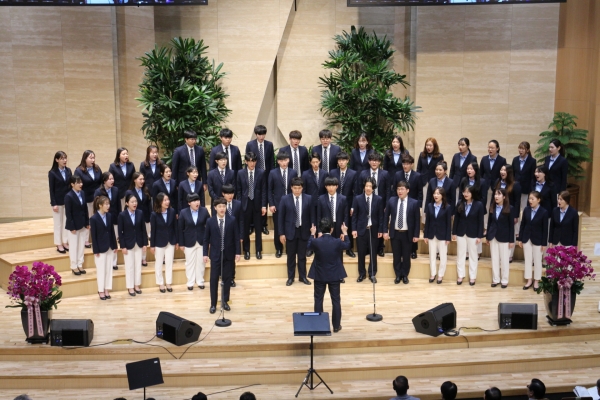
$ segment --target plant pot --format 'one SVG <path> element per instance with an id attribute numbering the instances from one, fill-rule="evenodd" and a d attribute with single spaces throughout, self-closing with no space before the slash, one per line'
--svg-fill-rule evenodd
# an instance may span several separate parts
<path id="1" fill-rule="evenodd" d="M 558 318 L 558 311 L 559 297 L 558 293 L 552 294 L 548 293 L 544 293 L 544 302 L 546 309 L 548 322 L 552 325 L 567 325 L 571 323 L 571 319 L 567 318 Z M 576 298 L 577 296 L 575 292 L 571 291 L 571 316 L 574 310 Z"/>
<path id="2" fill-rule="evenodd" d="M 49 335 L 50 322 L 52 317 L 52 311 L 40 311 L 41 316 L 42 328 L 43 335 L 41 337 L 38 332 L 36 319 L 34 313 L 33 322 L 33 335 L 29 337 L 29 325 L 28 312 L 25 307 L 21 312 L 22 325 L 25 333 L 27 337 L 26 341 L 31 344 L 48 343 Z"/>

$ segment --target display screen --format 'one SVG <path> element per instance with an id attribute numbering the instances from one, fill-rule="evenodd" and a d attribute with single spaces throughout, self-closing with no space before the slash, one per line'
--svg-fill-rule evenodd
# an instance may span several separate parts
<path id="1" fill-rule="evenodd" d="M 566 2 L 566 0 L 347 0 L 347 4 L 349 7 L 376 6 L 407 6 L 440 5 L 466 5 L 473 4 L 477 5 L 482 4 L 524 4 L 547 3 L 557 3 Z"/>
<path id="2" fill-rule="evenodd" d="M 108 6 L 157 6 L 180 5 L 207 5 L 209 0 L 0 0 L 0 6 Z"/>

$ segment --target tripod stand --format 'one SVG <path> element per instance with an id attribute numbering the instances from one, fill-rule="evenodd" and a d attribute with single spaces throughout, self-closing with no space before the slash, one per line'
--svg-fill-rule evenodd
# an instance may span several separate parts
<path id="1" fill-rule="evenodd" d="M 231 320 L 225 318 L 224 314 L 224 310 L 223 306 L 225 302 L 224 291 L 225 286 L 224 279 L 223 270 L 224 258 L 223 260 L 224 254 L 223 249 L 221 249 L 220 259 L 221 261 L 221 281 L 222 285 L 221 290 L 221 317 L 215 321 L 215 325 L 219 327 L 227 327 L 232 324 Z M 224 231 L 223 234 L 224 236 Z"/>
<path id="2" fill-rule="evenodd" d="M 297 398 L 299 394 L 304 385 L 310 390 L 314 390 L 317 387 L 322 383 L 325 385 L 332 395 L 334 393 L 313 367 L 313 335 L 311 335 L 310 352 L 310 367 L 308 371 L 295 396 Z M 319 381 L 315 386 L 314 384 L 314 374 L 318 377 Z"/>
<path id="3" fill-rule="evenodd" d="M 373 289 L 373 303 L 374 309 L 373 313 L 369 313 L 366 317 L 367 320 L 373 322 L 378 322 L 383 319 L 382 315 L 376 313 L 376 293 L 374 276 L 374 253 L 376 258 L 377 256 L 373 249 L 371 231 L 368 232 L 369 236 L 370 254 L 371 278 Z M 370 229 L 373 229 L 372 225 Z"/>

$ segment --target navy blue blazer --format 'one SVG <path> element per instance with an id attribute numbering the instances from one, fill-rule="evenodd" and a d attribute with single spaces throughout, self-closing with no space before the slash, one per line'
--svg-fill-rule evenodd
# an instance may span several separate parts
<path id="1" fill-rule="evenodd" d="M 109 199 L 110 201 L 110 207 L 109 212 L 112 216 L 111 221 L 112 219 L 113 225 L 118 225 L 118 216 L 121 211 L 121 204 L 120 200 L 118 196 L 118 189 L 114 186 L 110 188 L 111 196 Z M 94 193 L 94 199 L 99 196 L 104 196 L 108 197 L 108 194 L 104 188 L 98 188 Z"/>
<path id="2" fill-rule="evenodd" d="M 274 156 L 274 150 L 273 143 L 264 139 L 263 145 L 265 160 L 265 169 L 267 177 L 269 173 L 276 166 Z M 257 160 L 256 169 L 262 169 L 262 165 L 259 161 L 260 157 L 259 145 L 256 139 L 251 141 L 247 142 L 245 154 L 252 152 L 257 156 Z"/>
<path id="3" fill-rule="evenodd" d="M 286 171 L 287 189 L 283 185 L 283 178 L 280 167 L 274 169 L 269 173 L 268 180 L 268 200 L 269 206 L 274 206 L 278 209 L 282 197 L 286 194 L 286 189 L 288 194 L 291 193 L 291 179 L 297 176 L 296 171 L 288 167 Z"/>
<path id="4" fill-rule="evenodd" d="M 508 197 L 509 197 L 509 202 L 512 207 L 513 211 L 513 218 L 519 218 L 520 214 L 521 192 L 522 194 L 521 187 L 519 182 L 515 181 L 513 185 L 513 189 L 511 193 Z M 495 191 L 499 183 L 498 179 L 493 186 L 493 191 Z M 489 203 L 488 207 L 492 205 Z M 493 197 L 489 200 L 492 201 Z"/>
<path id="5" fill-rule="evenodd" d="M 448 177 L 446 177 L 442 187 L 445 189 L 447 202 L 452 208 L 456 203 L 456 187 L 454 181 Z M 437 177 L 433 177 L 429 182 L 429 185 L 427 191 L 425 203 L 426 205 L 433 202 L 433 193 L 437 186 Z"/>
<path id="6" fill-rule="evenodd" d="M 162 177 L 156 180 L 152 186 L 151 193 L 152 198 L 156 199 L 157 195 L 161 192 L 169 196 L 170 203 L 170 207 L 173 208 L 177 211 L 178 209 L 178 194 L 177 185 L 174 179 L 170 179 L 169 184 L 169 189 L 168 191 L 164 181 Z M 186 204 L 187 207 L 187 201 Z"/>
<path id="7" fill-rule="evenodd" d="M 377 195 L 381 197 L 384 205 L 386 204 L 391 195 L 390 190 L 393 177 L 388 174 L 386 170 L 378 169 L 377 180 L 377 190 L 373 193 L 377 192 Z M 363 170 L 360 174 L 357 180 L 357 185 L 355 189 L 355 194 L 360 194 L 364 193 L 364 183 L 366 179 L 372 176 L 372 171 L 370 168 L 367 170 Z"/>
<path id="8" fill-rule="evenodd" d="M 233 200 L 232 201 L 232 215 L 235 219 L 238 224 L 238 229 L 239 233 L 244 232 L 244 222 L 241 201 L 235 199 Z"/>
<path id="9" fill-rule="evenodd" d="M 335 198 L 335 224 L 333 224 L 333 230 L 332 234 L 341 234 L 341 229 L 342 223 L 349 227 L 348 218 L 348 204 L 345 196 L 336 193 Z M 316 222 L 315 226 L 318 226 L 322 218 L 326 217 L 331 218 L 331 211 L 330 196 L 327 193 L 319 198 L 317 208 Z"/>
<path id="10" fill-rule="evenodd" d="M 331 254 L 338 254 L 346 250 L 350 249 L 350 244 L 348 235 L 345 236 L 343 241 L 329 234 L 325 234 L 319 238 L 309 237 L 307 247 L 308 250 L 313 250 L 315 255 L 309 272 L 308 277 L 319 282 L 325 282 L 338 283 L 347 276 L 342 260 L 338 257 L 332 257 Z"/>
<path id="11" fill-rule="evenodd" d="M 101 185 L 101 178 L 102 172 L 100 168 L 96 171 L 94 171 L 94 178 L 91 177 L 87 170 L 83 171 L 81 168 L 77 167 L 74 172 L 74 175 L 80 177 L 83 183 L 82 190 L 85 196 L 86 203 L 93 202 L 94 198 L 93 194 L 96 189 Z M 116 176 L 115 178 L 115 186 L 116 184 Z"/>
<path id="12" fill-rule="evenodd" d="M 306 147 L 299 145 L 298 148 L 298 152 L 301 174 L 305 171 L 311 169 L 310 165 L 308 151 Z M 288 167 L 293 170 L 293 154 L 290 145 L 284 147 L 280 148 L 278 154 L 284 152 L 289 155 L 289 162 Z"/>
<path id="13" fill-rule="evenodd" d="M 520 225 L 519 236 L 519 241 L 526 243 L 531 239 L 532 244 L 538 246 L 547 246 L 547 242 L 549 225 L 548 221 L 549 219 L 549 215 L 545 209 L 540 206 L 532 221 L 531 214 L 532 209 L 529 205 L 524 208 Z"/>
<path id="14" fill-rule="evenodd" d="M 368 221 L 368 214 L 366 199 L 366 194 L 359 194 L 354 197 L 352 206 L 353 212 L 351 217 L 352 225 L 352 230 L 357 232 L 359 236 L 363 236 L 366 233 Z M 372 230 L 376 230 L 377 233 L 382 233 L 386 232 L 384 222 L 384 212 L 385 204 L 380 196 L 373 194 L 372 196 L 371 209 L 371 216 Z"/>
<path id="15" fill-rule="evenodd" d="M 211 198 L 211 202 L 220 197 L 223 197 L 222 192 L 222 186 L 225 184 L 232 184 L 235 189 L 236 179 L 236 175 L 233 170 L 226 169 L 224 174 L 225 176 L 225 182 L 222 181 L 219 169 L 217 168 L 215 169 L 211 169 L 208 174 L 207 180 L 209 195 Z"/>
<path id="16" fill-rule="evenodd" d="M 569 206 L 561 223 L 560 220 L 560 208 L 558 207 L 554 208 L 551 215 L 550 224 L 550 242 L 555 245 L 560 244 L 564 246 L 578 246 L 579 220 L 579 216 L 577 211 L 573 207 Z"/>
<path id="17" fill-rule="evenodd" d="M 160 172 L 160 166 L 158 159 L 155 167 L 155 171 L 153 173 L 151 166 L 145 166 L 145 161 L 141 161 L 139 171 L 144 176 L 145 180 L 145 185 L 150 193 L 151 193 L 153 186 L 154 182 L 162 179 Z"/>
<path id="18" fill-rule="evenodd" d="M 428 163 L 428 157 L 422 157 L 419 153 L 417 164 L 417 172 L 421 173 L 422 182 L 422 186 L 425 186 L 432 178 L 436 177 L 435 173 L 435 169 L 438 163 L 444 160 L 444 156 L 440 153 L 438 157 L 432 157 L 430 162 Z"/>
<path id="19" fill-rule="evenodd" d="M 473 201 L 480 201 L 484 209 L 484 216 L 487 211 L 487 205 L 489 204 L 487 200 L 488 190 L 489 188 L 488 183 L 485 179 L 481 179 L 478 186 L 476 182 L 473 186 L 474 190 L 472 194 L 473 196 Z M 468 176 L 462 177 L 459 187 L 459 199 L 462 200 L 463 198 L 463 192 L 466 187 L 469 186 L 469 180 Z"/>
<path id="20" fill-rule="evenodd" d="M 114 180 L 114 186 L 117 187 L 119 195 L 119 199 L 124 198 L 127 191 L 131 183 L 132 177 L 135 170 L 135 166 L 129 161 L 126 165 L 126 173 L 124 176 L 120 165 L 115 165 L 115 163 L 111 163 L 109 169 L 113 176 Z"/>
<path id="21" fill-rule="evenodd" d="M 417 172 L 411 170 L 409 178 L 409 191 L 408 196 L 418 201 L 420 206 L 422 205 L 423 197 L 423 192 L 421 182 L 421 175 Z M 405 173 L 402 169 L 395 174 L 391 187 L 390 192 L 390 198 L 397 194 L 397 184 L 401 181 L 405 181 Z"/>
<path id="22" fill-rule="evenodd" d="M 451 207 L 448 204 L 445 208 L 441 207 L 436 218 L 435 213 L 435 208 L 434 203 L 429 203 L 425 209 L 426 220 L 424 230 L 424 238 L 431 239 L 437 238 L 438 240 L 451 241 L 451 221 L 453 212 Z"/>
<path id="23" fill-rule="evenodd" d="M 238 147 L 232 144 L 229 145 L 228 152 L 230 152 L 231 164 L 227 163 L 226 169 L 234 171 L 234 176 L 237 175 L 237 171 L 243 168 L 242 163 L 241 155 L 240 151 Z M 224 151 L 222 144 L 220 144 L 213 147 L 210 154 L 209 159 L 209 170 L 217 169 L 217 163 L 215 159 L 218 152 Z"/>
<path id="24" fill-rule="evenodd" d="M 267 206 L 267 178 L 266 180 L 267 173 L 261 169 L 255 168 L 253 172 L 254 176 L 254 199 L 252 200 L 256 210 Z M 241 200 L 243 211 L 246 211 L 250 200 L 248 196 L 249 192 L 249 173 L 248 168 L 238 171 L 238 173 L 235 187 L 236 189 L 236 199 Z"/>
<path id="25" fill-rule="evenodd" d="M 407 196 L 408 203 L 406 210 L 407 230 L 410 238 L 419 238 L 420 222 L 420 206 L 417 201 Z M 395 196 L 390 198 L 388 202 L 383 220 L 384 220 L 384 224 L 383 228 L 385 232 L 389 233 L 390 238 L 394 238 L 396 231 L 396 226 L 397 212 L 399 197 Z"/>
<path id="26" fill-rule="evenodd" d="M 206 227 L 204 238 L 203 252 L 204 256 L 208 256 L 213 263 L 220 263 L 221 247 L 221 236 L 217 214 L 208 220 Z M 235 255 L 241 255 L 240 236 L 238 228 L 238 224 L 235 220 L 235 218 L 225 214 L 225 232 L 223 256 L 224 261 L 230 261 L 235 259 Z"/>
<path id="27" fill-rule="evenodd" d="M 392 178 L 395 176 L 398 171 L 403 171 L 402 160 L 402 155 L 409 155 L 409 151 L 407 150 L 400 154 L 397 163 L 394 161 L 394 157 L 391 150 L 387 150 L 383 157 L 383 170 L 387 171 L 389 176 Z"/>
<path id="28" fill-rule="evenodd" d="M 495 211 L 493 212 L 489 212 L 488 223 L 486 238 L 488 242 L 494 239 L 502 243 L 514 243 L 514 226 L 512 205 L 509 214 L 500 213 L 500 216 L 497 220 Z"/>
<path id="29" fill-rule="evenodd" d="M 492 169 L 490 166 L 490 162 L 489 155 L 481 158 L 480 165 L 480 174 L 481 178 L 485 179 L 489 182 L 494 182 L 499 179 L 499 175 L 501 167 L 507 164 L 506 159 L 499 154 L 498 153 Z"/>
<path id="30" fill-rule="evenodd" d="M 167 210 L 167 221 L 165 222 L 162 213 L 152 212 L 150 220 L 151 237 L 150 238 L 150 247 L 158 247 L 162 248 L 167 246 L 168 244 L 175 245 L 177 244 L 177 221 L 175 209 L 169 207 Z"/>
<path id="31" fill-rule="evenodd" d="M 140 198 L 136 190 L 132 189 L 126 191 L 125 196 L 130 194 L 134 196 L 138 201 L 137 210 L 142 211 L 145 224 L 150 222 L 150 216 L 152 212 L 152 208 L 151 199 L 149 193 L 145 193 L 142 191 L 143 198 Z"/>
<path id="32" fill-rule="evenodd" d="M 344 179 L 345 180 L 344 185 L 343 192 L 341 186 L 341 173 L 339 168 L 330 171 L 329 176 L 338 179 L 338 192 L 346 197 L 348 201 L 350 207 L 355 193 L 356 182 L 358 175 L 354 170 L 347 168 L 345 172 Z"/>
<path id="33" fill-rule="evenodd" d="M 187 145 L 185 144 L 176 148 L 173 153 L 172 160 L 172 167 L 173 177 L 177 182 L 179 184 L 188 179 L 186 171 L 189 166 L 191 165 L 189 151 Z M 194 150 L 195 165 L 199 171 L 198 180 L 206 182 L 207 175 L 205 155 L 203 148 L 199 146 L 195 145 Z"/>
<path id="34" fill-rule="evenodd" d="M 148 244 L 148 238 L 146 226 L 143 220 L 143 214 L 141 210 L 136 209 L 135 214 L 135 226 L 132 222 L 128 208 L 119 214 L 118 221 L 118 234 L 120 247 L 129 250 L 133 249 L 136 244 L 141 248 Z"/>
<path id="35" fill-rule="evenodd" d="M 184 181 L 179 183 L 178 194 L 177 193 L 178 205 L 178 213 L 181 213 L 182 210 L 189 207 L 187 199 L 187 195 L 193 193 L 189 182 L 187 179 Z M 201 181 L 196 180 L 195 187 L 193 192 L 198 194 L 200 197 L 200 203 L 202 208 L 205 207 L 205 197 L 203 185 Z"/>
<path id="36" fill-rule="evenodd" d="M 472 203 L 468 216 L 465 211 L 459 212 L 457 206 L 455 213 L 452 231 L 452 234 L 458 236 L 466 236 L 470 238 L 476 238 L 483 239 L 484 223 L 484 217 L 485 213 L 483 203 L 475 200 Z"/>
<path id="37" fill-rule="evenodd" d="M 568 162 L 566 158 L 560 155 L 558 155 L 556 159 L 551 168 L 550 167 L 550 156 L 546 156 L 544 162 L 544 166 L 548 168 L 549 174 L 548 178 L 554 185 L 556 189 L 557 193 L 566 190 L 567 186 L 568 170 Z"/>
<path id="38" fill-rule="evenodd" d="M 178 244 L 181 246 L 190 248 L 195 246 L 197 244 L 204 245 L 205 228 L 210 216 L 207 209 L 203 207 L 199 207 L 197 222 L 194 223 L 191 211 L 189 207 L 180 212 L 178 220 Z"/>
<path id="39" fill-rule="evenodd" d="M 449 177 L 455 182 L 461 182 L 462 178 L 467 176 L 467 166 L 473 162 L 477 162 L 477 157 L 475 156 L 469 151 L 469 152 L 461 168 L 460 163 L 460 153 L 454 154 L 450 167 Z"/>
<path id="40" fill-rule="evenodd" d="M 360 154 L 360 150 L 354 147 L 350 155 L 350 160 L 348 168 L 356 171 L 358 175 L 364 170 L 370 169 L 370 165 L 368 159 L 369 154 L 373 152 L 373 149 L 367 149 L 363 160 L 361 160 Z"/>
<path id="41" fill-rule="evenodd" d="M 89 226 L 89 221 L 88 210 L 83 191 L 80 192 L 83 199 L 83 205 L 80 201 L 74 190 L 70 190 L 66 195 L 64 199 L 65 201 L 65 216 L 66 218 L 65 229 L 70 231 L 75 230 L 79 230 L 85 227 Z"/>
<path id="42" fill-rule="evenodd" d="M 294 240 L 296 237 L 296 228 L 295 199 L 294 195 L 291 193 L 282 197 L 278 210 L 278 223 L 281 230 L 281 234 L 285 235 L 286 240 Z M 310 235 L 310 230 L 312 225 L 315 224 L 315 210 L 312 204 L 311 196 L 303 193 L 302 196 L 302 213 L 301 222 L 300 239 L 307 240 Z"/>
<path id="43" fill-rule="evenodd" d="M 530 155 L 528 155 L 523 166 L 523 169 L 521 169 L 520 162 L 520 155 L 513 158 L 512 164 L 515 180 L 518 181 L 521 187 L 521 194 L 529 194 L 533 190 L 534 190 L 531 186 L 532 181 L 536 179 L 534 175 L 537 163 L 537 160 Z"/>
<path id="44" fill-rule="evenodd" d="M 71 170 L 67 167 L 65 167 L 65 178 L 64 180 L 61 173 L 58 168 L 50 170 L 48 173 L 49 186 L 50 198 L 50 202 L 51 206 L 64 206 L 64 199 L 67 193 L 71 190 L 71 186 L 69 180 L 72 175 Z"/>
<path id="45" fill-rule="evenodd" d="M 540 193 L 541 199 L 540 205 L 547 211 L 549 219 L 550 218 L 555 207 L 557 207 L 557 193 L 554 184 L 546 180 L 544 184 Z M 536 182 L 535 180 L 531 182 L 531 191 L 536 191 Z"/>
<path id="46" fill-rule="evenodd" d="M 325 179 L 329 176 L 328 173 L 322 170 L 319 170 L 319 181 L 317 182 L 314 176 L 314 172 L 311 167 L 311 170 L 305 171 L 302 175 L 302 179 L 304 183 L 304 188 L 303 192 L 311 196 L 312 205 L 316 207 L 319 197 L 320 196 L 326 193 L 326 191 L 324 183 Z"/>
<path id="47" fill-rule="evenodd" d="M 337 159 L 337 155 L 341 152 L 341 148 L 335 144 L 331 143 L 328 149 L 328 153 L 329 167 L 328 172 L 338 167 Z M 318 145 L 313 147 L 312 152 L 320 155 L 322 162 L 321 169 L 325 169 L 323 163 L 323 145 Z"/>
<path id="48" fill-rule="evenodd" d="M 104 223 L 100 215 L 97 211 L 90 219 L 90 231 L 92 242 L 93 254 L 101 254 L 106 252 L 110 249 L 114 250 L 118 248 L 114 231 L 112 217 L 111 213 L 106 213 L 106 226 Z"/>

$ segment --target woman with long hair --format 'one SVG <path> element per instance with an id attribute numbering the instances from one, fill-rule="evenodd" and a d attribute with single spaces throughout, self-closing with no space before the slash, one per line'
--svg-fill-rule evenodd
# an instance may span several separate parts
<path id="1" fill-rule="evenodd" d="M 550 154 L 544 158 L 544 165 L 548 170 L 549 174 L 548 178 L 552 181 L 555 186 L 557 193 L 566 190 L 567 186 L 568 170 L 568 163 L 565 157 L 565 151 L 564 146 L 559 139 L 552 139 L 548 147 Z"/>
<path id="2" fill-rule="evenodd" d="M 114 180 L 114 185 L 117 187 L 121 204 L 121 208 L 125 208 L 125 201 L 124 199 L 127 191 L 130 186 L 133 174 L 135 171 L 135 167 L 132 162 L 129 161 L 129 156 L 128 151 L 124 146 L 117 149 L 114 162 L 110 164 L 109 171 L 113 174 Z"/>
<path id="3" fill-rule="evenodd" d="M 478 247 L 481 243 L 483 237 L 484 225 L 484 205 L 479 201 L 474 199 L 476 191 L 475 186 L 465 186 L 462 192 L 462 199 L 458 204 L 454 218 L 452 233 L 453 233 L 453 238 L 457 243 L 457 273 L 458 281 L 462 282 L 465 276 L 465 268 L 466 260 L 469 259 L 469 282 L 471 286 L 475 285 L 476 281 L 478 266 Z"/>
<path id="4" fill-rule="evenodd" d="M 566 190 L 558 193 L 558 206 L 552 210 L 550 225 L 550 247 L 558 245 L 578 247 L 579 221 L 579 216 L 577 210 L 570 205 L 570 193 Z"/>
<path id="5" fill-rule="evenodd" d="M 148 242 L 148 237 L 142 211 L 137 210 L 138 202 L 136 197 L 130 193 L 125 196 L 126 209 L 118 215 L 118 233 L 120 246 L 124 257 L 125 268 L 126 286 L 130 296 L 136 296 L 136 294 L 143 294 L 140 288 L 141 282 L 142 252 L 145 250 Z"/>
<path id="6" fill-rule="evenodd" d="M 117 232 L 118 224 L 118 216 L 121 211 L 121 203 L 118 197 L 118 189 L 114 185 L 114 176 L 108 171 L 104 171 L 101 177 L 102 184 L 100 186 L 94 193 L 95 200 L 99 196 L 104 196 L 108 198 L 110 206 L 109 211 L 113 225 L 115 237 L 119 236 Z M 113 270 L 118 270 L 117 259 L 117 253 L 115 252 L 112 259 L 113 263 L 112 266 Z"/>
<path id="7" fill-rule="evenodd" d="M 170 201 L 169 196 L 161 192 L 157 196 L 154 202 L 154 210 L 151 215 L 150 225 L 151 229 L 150 248 L 151 252 L 155 255 L 155 271 L 156 283 L 159 287 L 160 293 L 165 293 L 165 282 L 166 284 L 166 291 L 172 292 L 172 275 L 174 255 L 174 251 L 179 248 L 177 241 L 177 222 L 175 210 L 170 205 Z M 163 260 L 165 265 L 165 276 L 163 280 L 162 270 Z"/>
<path id="8" fill-rule="evenodd" d="M 545 209 L 541 206 L 541 197 L 539 192 L 532 190 L 529 194 L 529 205 L 524 208 L 520 226 L 520 235 L 517 243 L 523 249 L 525 261 L 524 277 L 527 281 L 522 290 L 528 290 L 532 285 L 532 277 L 534 290 L 538 289 L 538 285 L 542 275 L 542 257 L 547 245 L 548 231 L 548 214 Z"/>
<path id="9" fill-rule="evenodd" d="M 132 176 L 132 180 L 129 188 L 126 193 L 126 196 L 130 194 L 136 197 L 137 203 L 137 210 L 141 211 L 146 228 L 146 232 L 150 232 L 151 201 L 149 192 L 147 187 L 145 184 L 145 179 L 141 172 L 135 171 Z M 146 250 L 144 249 L 142 253 L 142 266 L 147 266 L 146 255 Z"/>
<path id="10" fill-rule="evenodd" d="M 373 152 L 372 146 L 365 132 L 362 132 L 357 139 L 354 149 L 352 149 L 350 160 L 350 164 L 349 168 L 357 172 L 358 177 L 363 170 L 368 170 L 370 167 L 368 159 L 369 154 Z"/>
<path id="11" fill-rule="evenodd" d="M 514 247 L 514 225 L 512 207 L 510 203 L 505 189 L 496 189 L 494 192 L 494 200 L 489 210 L 489 217 L 486 237 L 491 253 L 493 279 L 490 287 L 496 287 L 499 283 L 503 289 L 508 286 L 509 276 L 509 260 L 510 248 Z"/>
<path id="12" fill-rule="evenodd" d="M 520 211 L 521 190 L 520 183 L 514 180 L 513 167 L 507 164 L 500 168 L 500 178 L 495 182 L 494 190 L 501 188 L 506 190 L 509 201 L 512 208 L 514 225 L 515 225 L 515 235 L 518 235 L 518 231 L 519 227 L 518 223 L 519 219 Z M 514 245 L 510 250 L 509 262 L 512 263 L 514 251 Z"/>
<path id="13" fill-rule="evenodd" d="M 409 155 L 409 151 L 405 148 L 402 137 L 399 135 L 393 135 L 392 140 L 390 148 L 385 151 L 383 165 L 383 170 L 387 170 L 389 179 L 393 180 L 396 175 L 396 172 L 403 170 L 402 165 L 402 156 Z"/>
<path id="14" fill-rule="evenodd" d="M 551 217 L 553 209 L 557 206 L 557 195 L 555 187 L 549 179 L 549 174 L 547 168 L 543 166 L 539 166 L 535 169 L 534 178 L 531 186 L 532 190 L 539 192 L 541 197 L 541 206 L 547 211 L 549 219 Z"/>
<path id="15" fill-rule="evenodd" d="M 112 215 L 109 211 L 110 207 L 110 201 L 108 197 L 104 196 L 100 196 L 95 199 L 94 204 L 95 213 L 90 219 L 90 227 L 95 264 L 96 266 L 98 293 L 100 300 L 106 300 L 111 298 L 108 290 L 112 290 L 112 274 L 113 256 L 117 251 L 117 246 L 115 232 L 113 226 Z"/>
<path id="16" fill-rule="evenodd" d="M 145 184 L 149 192 L 152 190 L 154 182 L 160 179 L 161 175 L 161 168 L 162 162 L 158 156 L 159 151 L 158 147 L 154 145 L 151 145 L 147 147 L 145 160 L 141 162 L 139 170 L 144 176 L 145 180 Z"/>
<path id="17" fill-rule="evenodd" d="M 59 253 L 64 254 L 69 249 L 68 244 L 68 232 L 65 228 L 65 208 L 64 203 L 66 195 L 71 189 L 69 181 L 72 174 L 71 169 L 67 167 L 67 154 L 62 151 L 57 151 L 55 155 L 51 168 L 48 173 L 50 200 L 53 213 L 53 221 L 54 243 Z"/>
<path id="18" fill-rule="evenodd" d="M 459 186 L 462 180 L 467 174 L 466 170 L 468 166 L 474 162 L 477 163 L 477 157 L 470 152 L 470 142 L 468 138 L 464 137 L 459 139 L 458 144 L 458 148 L 459 152 L 454 155 L 451 163 L 449 177 Z M 462 193 L 457 186 L 457 192 L 455 197 L 458 199 Z"/>
<path id="19" fill-rule="evenodd" d="M 88 208 L 88 215 L 93 215 L 94 211 L 93 207 L 94 195 L 95 190 L 100 186 L 102 170 L 95 164 L 95 153 L 90 150 L 86 150 L 83 154 L 79 165 L 75 170 L 73 174 L 80 177 L 83 184 L 82 188 Z M 86 237 L 84 246 L 87 248 L 91 248 L 91 244 L 89 242 L 89 231 L 87 237 Z"/>
<path id="20" fill-rule="evenodd" d="M 518 146 L 518 151 L 519 155 L 515 157 L 512 162 L 512 166 L 514 173 L 515 181 L 518 181 L 521 187 L 521 192 L 520 209 L 524 209 L 528 204 L 528 195 L 533 190 L 531 186 L 532 182 L 535 178 L 534 176 L 537 160 L 532 156 L 529 142 L 523 141 Z"/>
<path id="21" fill-rule="evenodd" d="M 447 247 L 451 239 L 451 227 L 452 209 L 447 202 L 445 190 L 441 187 L 436 187 L 433 192 L 433 201 L 427 205 L 425 212 L 426 221 L 424 231 L 424 242 L 429 245 L 430 271 L 430 275 L 429 282 L 432 283 L 436 277 L 436 255 L 439 251 L 440 263 L 439 269 L 437 272 L 437 284 L 441 284 L 445 273 L 447 261 Z M 456 283 L 461 284 L 462 280 L 461 281 Z"/>
<path id="22" fill-rule="evenodd" d="M 89 234 L 89 220 L 88 209 L 85 200 L 85 196 L 82 190 L 83 184 L 80 176 L 72 175 L 69 182 L 72 189 L 65 195 L 65 228 L 69 231 L 68 238 L 70 262 L 70 267 L 74 275 L 79 275 L 87 273 L 83 268 L 84 258 L 84 244 Z"/>

